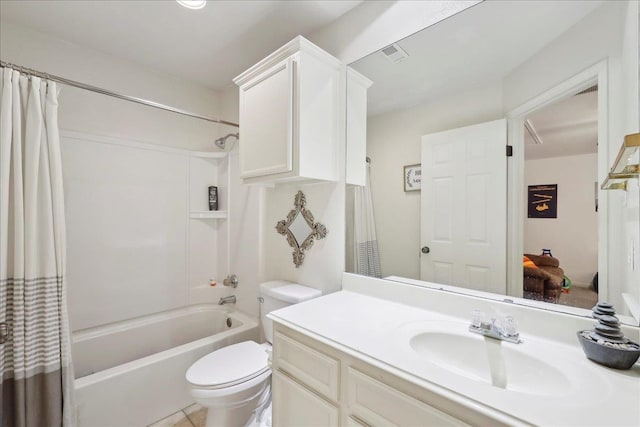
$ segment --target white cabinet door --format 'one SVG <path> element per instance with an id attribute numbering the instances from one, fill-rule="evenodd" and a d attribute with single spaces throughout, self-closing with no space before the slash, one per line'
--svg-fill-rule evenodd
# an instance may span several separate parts
<path id="1" fill-rule="evenodd" d="M 372 82 L 348 66 L 347 71 L 346 138 L 346 175 L 345 179 L 347 184 L 362 186 L 366 185 L 366 177 L 367 173 L 366 168 L 366 138 L 367 116 L 367 90 L 371 86 Z"/>
<path id="2" fill-rule="evenodd" d="M 502 119 L 495 121 L 422 136 L 421 246 L 430 248 L 428 252 L 421 255 L 421 279 L 428 281 L 502 294 L 506 293 L 506 194 L 507 190 L 506 121 Z"/>
<path id="3" fill-rule="evenodd" d="M 249 178 L 286 172 L 290 172 L 293 167 L 293 131 L 295 62 L 294 58 L 290 57 L 240 87 L 240 121 L 241 125 L 240 148 L 239 146 L 241 178 Z"/>
<path id="4" fill-rule="evenodd" d="M 348 368 L 347 375 L 347 387 L 346 406 L 351 418 L 348 423 L 352 425 L 393 426 L 467 426 L 463 422 L 425 403 L 403 393 L 379 381 L 352 368 Z"/>
<path id="5" fill-rule="evenodd" d="M 290 338 L 283 334 L 276 332 L 274 335 L 275 339 L 274 344 L 274 356 L 277 358 L 278 368 L 300 381 L 314 391 L 331 400 L 337 403 L 338 397 L 338 387 L 340 363 L 337 359 L 326 355 L 295 340 Z"/>
<path id="6" fill-rule="evenodd" d="M 273 404 L 273 426 L 279 427 L 330 426 L 337 426 L 339 417 L 338 408 L 334 406 L 277 370 L 273 372 L 272 380 Z"/>

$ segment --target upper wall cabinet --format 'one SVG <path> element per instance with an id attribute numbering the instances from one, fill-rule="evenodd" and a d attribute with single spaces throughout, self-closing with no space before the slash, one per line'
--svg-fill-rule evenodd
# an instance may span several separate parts
<path id="1" fill-rule="evenodd" d="M 337 181 L 339 177 L 339 152 L 341 145 L 341 131 L 344 114 L 341 77 L 343 68 L 341 62 L 299 35 L 293 40 L 234 79 L 240 90 L 240 173 L 244 183 L 294 181 L 306 180 Z"/>

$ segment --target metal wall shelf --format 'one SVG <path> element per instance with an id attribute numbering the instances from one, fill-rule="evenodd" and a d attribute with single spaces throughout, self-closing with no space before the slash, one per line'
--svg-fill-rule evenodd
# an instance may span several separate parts
<path id="1" fill-rule="evenodd" d="M 626 191 L 627 187 L 627 181 L 630 179 L 638 179 L 640 172 L 640 164 L 628 164 L 629 160 L 633 154 L 637 152 L 640 147 L 640 133 L 625 135 L 624 141 L 607 177 L 600 187 L 603 190 L 621 189 Z"/>

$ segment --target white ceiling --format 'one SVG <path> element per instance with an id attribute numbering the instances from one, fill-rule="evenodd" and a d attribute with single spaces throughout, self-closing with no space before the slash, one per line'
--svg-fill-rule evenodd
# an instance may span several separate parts
<path id="1" fill-rule="evenodd" d="M 299 34 L 306 35 L 329 24 L 359 4 L 363 0 L 319 1 L 304 0 L 300 1 L 232 1 L 210 0 L 204 9 L 189 10 L 170 0 L 140 0 L 78 1 L 74 0 L 24 1 L 1 1 L 0 3 L 0 17 L 4 20 L 27 26 L 100 51 L 145 65 L 155 70 L 200 83 L 214 89 L 221 89 L 231 84 L 232 78 Z"/>
<path id="2" fill-rule="evenodd" d="M 485 1 L 415 34 L 397 43 L 410 55 L 403 62 L 392 63 L 379 51 L 355 62 L 352 66 L 374 82 L 368 93 L 368 113 L 372 115 L 419 105 L 444 95 L 499 81 L 530 57 L 603 3 L 602 1 Z"/>
<path id="3" fill-rule="evenodd" d="M 598 117 L 597 100 L 597 92 L 590 92 L 567 98 L 544 108 L 527 117 L 528 118 L 543 144 L 536 144 L 530 134 L 525 130 L 525 160 L 585 154 L 597 153 L 597 121 Z"/>

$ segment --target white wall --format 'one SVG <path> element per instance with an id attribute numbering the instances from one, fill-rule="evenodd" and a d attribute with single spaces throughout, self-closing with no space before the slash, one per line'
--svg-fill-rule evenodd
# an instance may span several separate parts
<path id="1" fill-rule="evenodd" d="M 367 154 L 371 159 L 371 180 L 372 194 L 383 277 L 390 275 L 419 278 L 420 268 L 420 192 L 404 192 L 403 183 L 403 166 L 421 162 L 421 135 L 498 119 L 503 116 L 501 87 L 499 81 L 487 86 L 468 90 L 431 103 L 410 109 L 368 117 L 367 136 Z"/>
<path id="2" fill-rule="evenodd" d="M 230 155 L 231 174 L 230 178 L 230 206 L 228 223 L 229 227 L 229 245 L 228 274 L 234 274 L 238 276 L 239 284 L 236 289 L 227 289 L 226 293 L 236 295 L 237 299 L 236 308 L 256 318 L 259 314 L 259 306 L 258 302 L 259 290 L 259 285 L 264 279 L 264 273 L 262 267 L 262 254 L 261 250 L 262 242 L 261 228 L 265 202 L 264 187 L 242 185 L 239 175 L 239 160 L 238 143 Z M 240 139 L 239 144 L 243 143 Z"/>
<path id="3" fill-rule="evenodd" d="M 0 26 L 0 50 L 2 60 L 125 94 L 140 97 L 198 113 L 218 117 L 221 112 L 220 97 L 218 93 L 203 86 L 153 71 L 137 64 L 18 25 L 3 20 Z M 62 85 L 59 100 L 59 128 L 101 135 L 119 137 L 158 144 L 197 150 L 212 149 L 212 140 L 229 127 L 163 111 Z"/>
<path id="4" fill-rule="evenodd" d="M 262 257 L 266 280 L 283 279 L 307 285 L 320 290 L 325 294 L 340 290 L 342 274 L 345 270 L 345 184 L 341 182 L 304 185 L 281 185 L 265 191 L 267 200 L 263 226 L 263 237 L 264 241 Z M 287 214 L 294 208 L 294 197 L 299 189 L 306 195 L 307 209 L 314 215 L 314 220 L 327 226 L 328 234 L 324 239 L 316 240 L 312 247 L 306 251 L 303 263 L 298 269 L 293 263 L 292 250 L 284 236 L 278 234 L 275 228 L 277 222 L 286 218 Z"/>
<path id="5" fill-rule="evenodd" d="M 528 185 L 558 184 L 557 218 L 527 218 L 525 205 L 524 236 L 524 253 L 540 254 L 543 247 L 551 249 L 554 257 L 558 258 L 563 269 L 574 285 L 588 287 L 598 268 L 598 216 L 595 210 L 595 184 L 597 180 L 597 154 L 582 155 L 530 160 L 525 162 L 525 186 L 523 190 L 526 194 Z"/>
<path id="6" fill-rule="evenodd" d="M 613 58 L 612 62 L 619 62 L 621 42 L 620 31 L 624 2 L 606 2 L 535 54 L 504 78 L 503 83 L 504 107 L 507 112 L 512 110 L 538 95 L 561 83 L 598 62 L 609 57 Z M 618 67 L 611 70 L 619 72 L 619 65 L 612 63 L 610 67 Z"/>

